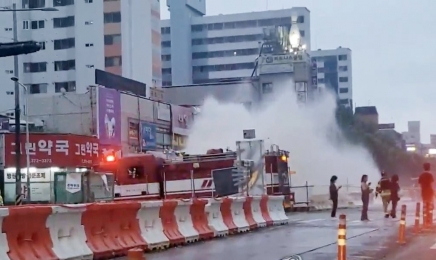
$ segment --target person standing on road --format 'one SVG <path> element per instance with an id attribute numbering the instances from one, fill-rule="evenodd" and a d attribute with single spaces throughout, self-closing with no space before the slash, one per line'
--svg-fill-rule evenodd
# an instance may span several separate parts
<path id="1" fill-rule="evenodd" d="M 362 175 L 361 180 L 361 185 L 362 201 L 363 207 L 362 205 L 361 221 L 369 221 L 368 214 L 368 210 L 370 197 L 370 193 L 373 191 L 370 187 L 371 183 L 368 183 L 368 176 L 366 175 Z"/>
<path id="2" fill-rule="evenodd" d="M 378 185 L 376 189 L 376 198 L 379 193 L 382 200 L 384 213 L 385 213 L 385 218 L 389 218 L 388 205 L 389 205 L 391 192 L 390 191 L 390 180 L 387 175 L 385 171 L 382 171 L 381 175 L 382 177 L 378 183 Z"/>
<path id="3" fill-rule="evenodd" d="M 338 178 L 337 176 L 333 175 L 330 180 L 330 189 L 329 187 L 330 195 L 330 199 L 331 199 L 333 203 L 332 208 L 331 217 L 334 218 L 336 217 L 336 213 L 338 205 L 338 193 L 339 189 L 343 186 L 336 187 L 336 184 L 335 184 Z"/>
<path id="4" fill-rule="evenodd" d="M 428 210 L 432 210 L 433 208 L 434 196 L 434 191 L 433 186 L 434 180 L 433 176 L 430 172 L 431 168 L 429 163 L 424 163 L 423 167 L 424 171 L 419 177 L 418 181 L 420 186 L 421 186 L 421 194 L 424 208 Z"/>
<path id="5" fill-rule="evenodd" d="M 399 182 L 399 178 L 396 174 L 391 177 L 391 185 L 390 190 L 391 192 L 390 199 L 392 203 L 391 216 L 392 218 L 396 218 L 396 209 L 398 202 L 400 199 L 400 194 L 399 196 L 400 188 L 400 187 L 398 183 Z"/>

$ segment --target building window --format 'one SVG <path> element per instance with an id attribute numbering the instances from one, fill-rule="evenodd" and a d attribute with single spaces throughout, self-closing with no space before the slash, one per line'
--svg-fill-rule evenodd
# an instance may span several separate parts
<path id="1" fill-rule="evenodd" d="M 265 94 L 272 93 L 273 91 L 273 85 L 270 81 L 269 83 L 262 83 L 262 93 Z"/>
<path id="2" fill-rule="evenodd" d="M 95 45 L 92 43 L 87 43 L 86 42 L 85 47 L 92 47 Z"/>
<path id="3" fill-rule="evenodd" d="M 104 23 L 120 23 L 121 21 L 121 13 L 119 12 L 112 12 L 110 13 L 104 13 Z"/>
<path id="4" fill-rule="evenodd" d="M 171 41 L 162 41 L 161 43 L 161 47 L 165 47 L 163 48 L 167 47 L 169 47 L 167 48 L 171 47 Z"/>
<path id="5" fill-rule="evenodd" d="M 53 5 L 54 7 L 58 7 L 65 6 L 74 5 L 74 0 L 53 0 Z"/>
<path id="6" fill-rule="evenodd" d="M 109 45 L 120 44 L 121 42 L 121 34 L 115 34 L 113 35 L 105 35 L 104 37 L 104 41 L 105 45 Z"/>
<path id="7" fill-rule="evenodd" d="M 339 93 L 344 94 L 349 92 L 349 89 L 347 88 L 339 88 Z"/>
<path id="8" fill-rule="evenodd" d="M 55 82 L 55 92 L 57 93 L 65 91 L 66 92 L 75 92 L 76 90 L 76 82 L 74 81 L 70 81 L 66 82 Z"/>
<path id="9" fill-rule="evenodd" d="M 192 45 L 198 45 L 217 44 L 229 43 L 248 42 L 252 42 L 257 41 L 255 42 L 262 41 L 263 39 L 263 34 L 255 34 L 251 35 L 247 35 L 233 36 L 224 37 L 204 38 L 198 38 L 192 39 Z M 169 46 L 164 46 L 163 41 L 162 43 L 162 47 L 170 47 L 171 45 L 170 43 Z"/>
<path id="10" fill-rule="evenodd" d="M 170 75 L 172 72 L 171 68 L 163 68 L 162 70 L 162 74 L 165 75 Z"/>
<path id="11" fill-rule="evenodd" d="M 35 63 L 23 63 L 24 71 L 24 73 L 31 73 L 46 72 L 47 70 L 47 63 L 45 62 L 37 62 Z"/>
<path id="12" fill-rule="evenodd" d="M 57 71 L 62 71 L 75 70 L 75 60 L 67 60 L 63 61 L 55 61 L 54 64 L 54 70 Z"/>
<path id="13" fill-rule="evenodd" d="M 54 18 L 53 21 L 53 27 L 56 28 L 60 28 L 73 27 L 75 24 L 75 20 L 74 16 L 67 16 L 69 17 L 58 18 Z"/>
<path id="14" fill-rule="evenodd" d="M 170 34 L 171 30 L 170 27 L 165 27 L 161 28 L 161 33 L 162 35 L 166 34 Z"/>
<path id="15" fill-rule="evenodd" d="M 162 81 L 162 86 L 166 87 L 167 86 L 171 86 L 172 84 L 172 82 L 170 81 Z"/>
<path id="16" fill-rule="evenodd" d="M 45 26 L 45 22 L 44 20 L 41 20 L 37 21 L 32 21 L 31 24 L 31 28 L 32 30 L 39 29 L 43 29 Z"/>
<path id="17" fill-rule="evenodd" d="M 29 28 L 29 21 L 23 21 L 23 30 L 28 30 Z"/>
<path id="18" fill-rule="evenodd" d="M 317 81 L 320 85 L 321 84 L 325 83 L 325 79 L 323 78 L 318 78 Z"/>
<path id="19" fill-rule="evenodd" d="M 349 105 L 349 99 L 340 99 L 340 104 L 343 105 Z"/>
<path id="20" fill-rule="evenodd" d="M 320 73 L 324 73 L 325 71 L 324 67 L 319 67 L 321 68 L 317 68 L 317 72 Z"/>
<path id="21" fill-rule="evenodd" d="M 339 66 L 339 69 L 337 69 L 341 72 L 345 72 L 348 71 L 348 67 L 346 66 Z"/>
<path id="22" fill-rule="evenodd" d="M 299 32 L 301 37 L 305 37 L 305 31 L 304 30 L 300 30 Z"/>
<path id="23" fill-rule="evenodd" d="M 106 57 L 105 60 L 105 67 L 112 67 L 121 66 L 122 64 L 122 57 L 120 56 L 114 56 L 112 57 Z"/>
<path id="24" fill-rule="evenodd" d="M 347 55 L 339 55 L 338 58 L 339 61 L 343 61 L 347 60 Z"/>
<path id="25" fill-rule="evenodd" d="M 46 48 L 46 42 L 40 42 L 38 43 L 41 48 L 41 50 L 45 50 Z"/>
<path id="26" fill-rule="evenodd" d="M 346 83 L 344 82 L 348 82 L 348 77 L 339 77 L 339 82 Z"/>
<path id="27" fill-rule="evenodd" d="M 171 61 L 171 55 L 161 55 L 161 60 L 164 61 Z"/>
<path id="28" fill-rule="evenodd" d="M 247 63 L 243 63 L 227 64 L 213 65 L 197 66 L 193 66 L 193 72 L 196 73 L 200 73 L 216 71 L 229 71 L 247 69 L 252 69 L 254 68 L 254 64 L 253 62 L 249 62 Z"/>
<path id="29" fill-rule="evenodd" d="M 297 21 L 297 23 L 304 23 L 305 21 L 305 17 L 303 16 L 298 16 Z"/>
<path id="30" fill-rule="evenodd" d="M 85 3 L 93 3 L 93 0 L 85 0 Z"/>
<path id="31" fill-rule="evenodd" d="M 216 58 L 225 57 L 240 56 L 244 56 L 257 55 L 259 51 L 258 48 L 253 48 L 251 49 L 241 49 L 231 50 L 221 51 L 201 52 L 196 52 L 192 53 L 192 59 Z"/>
<path id="32" fill-rule="evenodd" d="M 22 0 L 22 8 L 25 9 L 30 8 L 28 9 L 39 8 L 44 8 L 45 6 L 45 0 Z"/>
<path id="33" fill-rule="evenodd" d="M 74 48 L 75 46 L 75 38 L 68 38 L 64 39 L 54 40 L 54 50 L 58 50 Z"/>
<path id="34" fill-rule="evenodd" d="M 43 83 L 39 84 L 30 84 L 26 85 L 27 88 L 30 94 L 34 94 L 47 93 L 47 89 L 48 85 L 47 83 Z"/>

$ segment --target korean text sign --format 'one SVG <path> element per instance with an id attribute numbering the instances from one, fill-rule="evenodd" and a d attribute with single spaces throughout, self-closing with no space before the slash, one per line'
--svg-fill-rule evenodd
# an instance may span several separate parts
<path id="1" fill-rule="evenodd" d="M 173 133 L 186 136 L 190 133 L 188 131 L 191 126 L 193 122 L 193 109 L 189 107 L 177 106 L 178 105 L 173 105 L 171 106 L 172 118 L 172 127 Z"/>
<path id="2" fill-rule="evenodd" d="M 141 146 L 143 150 L 151 149 L 155 149 L 156 147 L 156 125 L 146 122 L 141 122 Z"/>
<path id="3" fill-rule="evenodd" d="M 104 145 L 121 146 L 121 98 L 120 94 L 117 90 L 99 87 L 98 90 L 98 132 L 99 140 L 100 144 Z"/>
<path id="4" fill-rule="evenodd" d="M 30 166 L 38 168 L 53 167 L 71 167 L 90 166 L 98 162 L 99 148 L 99 144 L 97 139 L 93 137 L 76 135 L 62 134 L 30 134 L 29 139 L 29 148 Z M 5 134 L 4 142 L 5 142 L 4 150 L 5 154 L 5 167 L 15 167 L 15 138 L 13 134 Z M 26 152 L 25 145 L 26 139 L 24 133 L 21 136 L 21 160 L 23 167 L 25 167 L 26 157 Z"/>

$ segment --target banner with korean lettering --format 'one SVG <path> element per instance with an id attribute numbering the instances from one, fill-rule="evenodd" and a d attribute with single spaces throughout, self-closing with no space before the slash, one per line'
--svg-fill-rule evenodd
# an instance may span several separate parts
<path id="1" fill-rule="evenodd" d="M 99 143 L 102 145 L 107 145 L 119 147 L 121 146 L 121 99 L 120 94 L 117 90 L 99 87 L 98 92 L 97 108 L 98 122 L 97 120 Z"/>
<path id="2" fill-rule="evenodd" d="M 61 134 L 31 133 L 29 136 L 29 148 L 30 166 L 38 168 L 55 167 L 88 167 L 98 162 L 99 148 L 98 140 L 94 137 L 68 134 Z M 4 134 L 4 167 L 15 167 L 15 139 L 14 134 L 9 134 Z M 26 164 L 25 134 L 20 135 L 21 145 L 21 161 L 24 168 Z"/>
<path id="3" fill-rule="evenodd" d="M 193 122 L 193 109 L 190 107 L 186 107 L 174 105 L 171 105 L 172 119 L 172 133 L 187 136 L 189 133 L 189 129 L 191 126 Z"/>
<path id="4" fill-rule="evenodd" d="M 155 149 L 157 144 L 156 143 L 156 125 L 146 122 L 142 121 L 141 124 L 141 144 L 142 150 L 146 150 Z"/>

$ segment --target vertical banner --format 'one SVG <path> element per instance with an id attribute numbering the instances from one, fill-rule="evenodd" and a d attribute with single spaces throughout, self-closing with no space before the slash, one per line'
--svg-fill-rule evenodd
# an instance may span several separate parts
<path id="1" fill-rule="evenodd" d="M 141 144 L 142 150 L 152 150 L 156 149 L 157 144 L 156 141 L 156 125 L 146 122 L 141 122 Z"/>
<path id="2" fill-rule="evenodd" d="M 98 90 L 97 108 L 98 122 L 98 134 L 100 145 L 121 147 L 121 105 L 120 94 L 117 90 L 99 87 Z"/>

